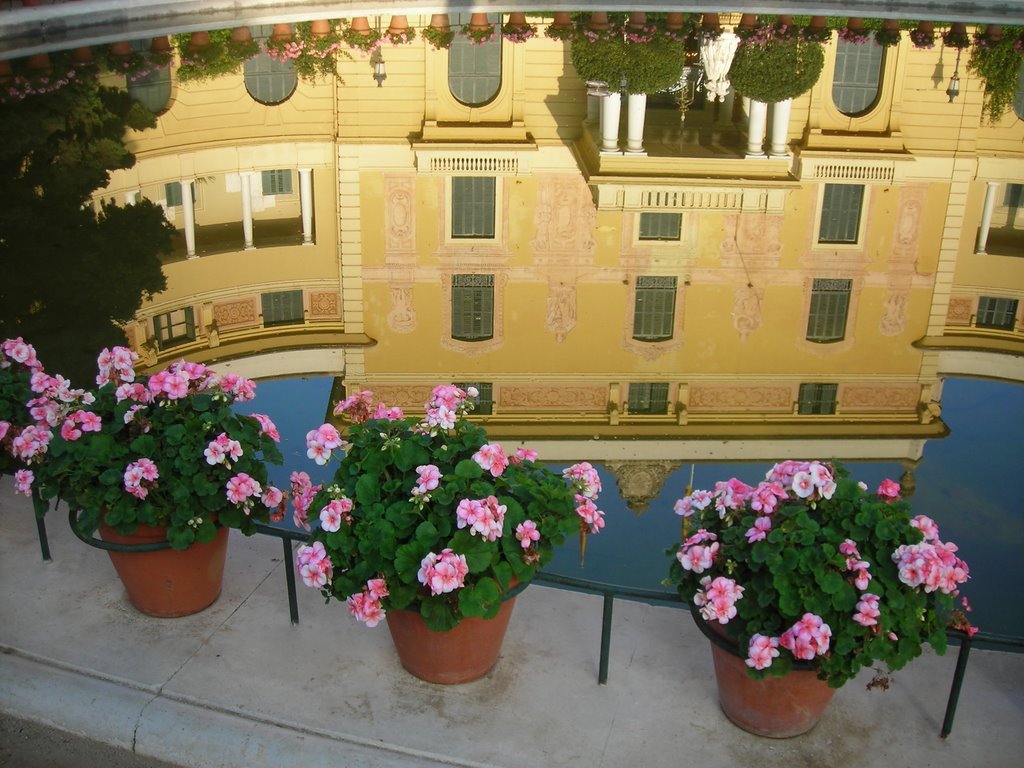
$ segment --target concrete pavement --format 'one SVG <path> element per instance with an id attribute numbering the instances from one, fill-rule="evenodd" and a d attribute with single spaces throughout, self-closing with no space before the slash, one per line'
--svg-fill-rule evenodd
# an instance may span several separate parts
<path id="1" fill-rule="evenodd" d="M 61 512 L 48 516 L 53 562 L 41 561 L 29 500 L 13 495 L 10 477 L 0 479 L 0 712 L 182 766 L 301 766 L 325 764 L 371 768 L 425 766 L 509 767 L 523 765 L 598 768 L 605 766 L 786 766 L 820 764 L 852 766 L 1017 766 L 1024 747 L 1024 655 L 973 650 L 952 736 L 938 737 L 956 655 L 928 654 L 895 675 L 889 691 L 866 691 L 870 671 L 838 692 L 820 724 L 810 734 L 783 741 L 761 739 L 734 728 L 719 711 L 708 645 L 687 614 L 675 607 L 616 602 L 608 686 L 598 686 L 601 598 L 534 585 L 519 597 L 498 666 L 482 680 L 452 688 L 413 679 L 399 665 L 386 628 L 369 629 L 353 621 L 341 605 L 325 605 L 317 592 L 299 586 L 300 625 L 290 625 L 279 541 L 257 536 L 247 539 L 232 531 L 224 593 L 212 607 L 193 617 L 154 620 L 131 608 L 106 554 L 74 539 Z"/>

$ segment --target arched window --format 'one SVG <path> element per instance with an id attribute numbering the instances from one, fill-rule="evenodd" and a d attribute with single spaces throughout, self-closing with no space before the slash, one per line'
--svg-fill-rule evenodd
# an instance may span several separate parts
<path id="1" fill-rule="evenodd" d="M 475 44 L 464 35 L 457 33 L 449 50 L 448 77 L 449 90 L 455 99 L 466 106 L 482 106 L 493 100 L 501 88 L 501 17 L 497 14 L 487 14 L 488 21 L 495 26 L 495 33 L 489 41 L 482 44 Z M 469 22 L 470 14 L 454 14 L 452 23 L 457 30 Z"/>
<path id="2" fill-rule="evenodd" d="M 877 102 L 880 92 L 884 49 L 872 40 L 862 45 L 839 39 L 837 43 L 835 66 L 832 91 L 833 103 L 842 114 L 853 117 L 869 112 Z"/>
<path id="3" fill-rule="evenodd" d="M 171 94 L 171 81 L 170 68 L 164 67 L 139 76 L 128 76 L 127 81 L 127 91 L 130 96 L 155 114 L 159 114 L 167 109 Z"/>
<path id="4" fill-rule="evenodd" d="M 291 96 L 297 86 L 297 78 L 292 60 L 281 62 L 272 59 L 265 51 L 261 52 L 244 63 L 244 80 L 247 91 L 256 102 L 269 106 L 280 104 Z M 264 25 L 249 28 L 255 39 L 264 38 L 271 34 L 273 26 Z"/>
<path id="5" fill-rule="evenodd" d="M 1013 103 L 1014 112 L 1019 118 L 1024 119 L 1024 62 L 1020 67 L 1015 95 Z"/>

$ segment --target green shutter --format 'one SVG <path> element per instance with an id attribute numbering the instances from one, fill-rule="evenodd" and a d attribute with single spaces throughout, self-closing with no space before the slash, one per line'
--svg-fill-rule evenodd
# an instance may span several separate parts
<path id="1" fill-rule="evenodd" d="M 818 243 L 856 243 L 858 238 L 864 190 L 864 185 L 834 184 L 825 184 Z"/>

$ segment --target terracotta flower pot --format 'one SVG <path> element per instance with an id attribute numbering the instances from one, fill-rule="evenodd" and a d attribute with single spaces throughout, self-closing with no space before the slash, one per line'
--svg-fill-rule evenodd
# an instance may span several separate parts
<path id="1" fill-rule="evenodd" d="M 790 26 L 793 24 L 793 20 L 792 15 L 779 15 L 777 18 L 777 23 L 783 25 Z"/>
<path id="2" fill-rule="evenodd" d="M 856 17 L 851 17 L 847 19 L 846 27 L 851 30 L 863 30 L 863 22 L 862 18 Z"/>
<path id="3" fill-rule="evenodd" d="M 419 612 L 406 610 L 389 611 L 386 618 L 387 624 L 403 667 L 416 677 L 429 682 L 449 685 L 469 682 L 485 675 L 496 663 L 516 599 L 510 598 L 504 602 L 497 616 L 493 619 L 465 618 L 454 629 L 444 632 L 434 632 L 428 629 Z"/>
<path id="4" fill-rule="evenodd" d="M 592 12 L 588 21 L 588 27 L 595 31 L 602 31 L 610 28 L 607 12 Z"/>
<path id="5" fill-rule="evenodd" d="M 472 13 L 469 25 L 470 29 L 483 30 L 491 27 L 491 25 L 487 18 L 487 13 Z"/>
<path id="6" fill-rule="evenodd" d="M 274 24 L 272 29 L 271 38 L 278 41 L 291 39 L 293 37 L 291 24 L 287 23 L 283 23 L 281 24 Z"/>
<path id="7" fill-rule="evenodd" d="M 26 66 L 30 69 L 37 71 L 46 71 L 51 68 L 51 64 L 49 56 L 47 53 L 41 53 L 28 56 L 26 60 Z"/>
<path id="8" fill-rule="evenodd" d="M 120 57 L 127 57 L 133 55 L 133 48 L 131 43 L 126 41 L 118 41 L 110 44 L 110 51 L 112 55 Z"/>
<path id="9" fill-rule="evenodd" d="M 674 31 L 682 30 L 684 26 L 685 15 L 680 12 L 667 12 L 665 19 L 665 25 L 667 29 Z"/>
<path id="10" fill-rule="evenodd" d="M 164 549 L 151 552 L 107 552 L 128 594 L 129 600 L 140 612 L 157 617 L 178 617 L 197 613 L 215 602 L 221 592 L 229 530 L 219 527 L 215 539 L 207 544 L 196 544 L 183 551 Z M 166 540 L 166 528 L 140 526 L 134 534 L 126 536 L 101 523 L 99 527 L 100 536 L 106 542 L 120 544 L 137 544 L 158 543 Z"/>
<path id="11" fill-rule="evenodd" d="M 92 64 L 94 61 L 94 55 L 91 47 L 87 46 L 74 49 L 71 54 L 71 59 L 74 64 Z"/>
<path id="12" fill-rule="evenodd" d="M 526 26 L 527 23 L 525 13 L 518 12 L 514 13 L 510 13 L 509 16 L 508 24 L 514 26 Z"/>
<path id="13" fill-rule="evenodd" d="M 782 677 L 768 676 L 758 681 L 749 676 L 745 656 L 725 634 L 725 630 L 718 622 L 705 623 L 695 615 L 694 619 L 710 640 L 721 709 L 731 722 L 750 733 L 771 738 L 788 738 L 807 732 L 816 725 L 836 690 L 818 678 L 813 668 L 794 669 Z M 710 635 L 716 635 L 731 647 L 723 649 Z"/>
<path id="14" fill-rule="evenodd" d="M 643 27 L 646 23 L 646 12 L 630 12 L 628 18 L 628 24 L 630 27 L 639 28 Z"/>
<path id="15" fill-rule="evenodd" d="M 388 33 L 397 34 L 404 33 L 408 28 L 408 23 L 407 16 L 403 15 L 393 15 L 391 18 L 388 29 Z"/>
<path id="16" fill-rule="evenodd" d="M 445 30 L 450 29 L 450 24 L 448 14 L 432 14 L 430 22 L 430 26 L 436 29 Z"/>
<path id="17" fill-rule="evenodd" d="M 887 19 L 883 21 L 883 29 L 890 31 L 899 31 L 899 21 L 895 19 Z"/>
<path id="18" fill-rule="evenodd" d="M 368 36 L 371 31 L 367 17 L 353 17 L 350 24 L 350 29 L 358 33 Z"/>
<path id="19" fill-rule="evenodd" d="M 9 61 L 5 60 L 0 60 L 0 83 L 8 80 L 13 76 L 13 72 Z"/>
<path id="20" fill-rule="evenodd" d="M 152 38 L 150 44 L 150 52 L 157 54 L 169 54 L 171 51 L 171 46 L 169 38 L 167 35 L 163 35 Z"/>
<path id="21" fill-rule="evenodd" d="M 824 16 L 812 16 L 810 20 L 808 25 L 810 29 L 814 29 L 816 30 L 825 28 L 827 24 L 827 18 Z"/>
<path id="22" fill-rule="evenodd" d="M 719 14 L 715 13 L 705 13 L 702 17 L 702 28 L 706 30 L 716 30 L 721 28 Z"/>
<path id="23" fill-rule="evenodd" d="M 990 24 L 985 26 L 985 35 L 988 40 L 993 43 L 1000 41 L 1002 36 L 1001 25 L 997 24 Z"/>
<path id="24" fill-rule="evenodd" d="M 311 21 L 311 34 L 315 37 L 327 37 L 331 32 L 331 25 L 329 20 L 325 19 L 320 19 Z"/>
<path id="25" fill-rule="evenodd" d="M 918 21 L 917 28 L 921 32 L 929 34 L 934 34 L 934 22 L 930 21 Z"/>
<path id="26" fill-rule="evenodd" d="M 209 47 L 211 43 L 209 33 L 204 31 L 199 32 L 192 32 L 190 36 L 190 41 L 189 46 L 191 50 L 200 50 Z"/>
<path id="27" fill-rule="evenodd" d="M 567 27 L 572 25 L 571 14 L 570 12 L 555 12 L 552 25 L 558 27 Z M 671 17 L 673 14 L 669 14 Z"/>
<path id="28" fill-rule="evenodd" d="M 251 29 L 247 26 L 243 26 L 232 29 L 230 36 L 231 41 L 242 43 L 250 42 L 252 40 Z"/>

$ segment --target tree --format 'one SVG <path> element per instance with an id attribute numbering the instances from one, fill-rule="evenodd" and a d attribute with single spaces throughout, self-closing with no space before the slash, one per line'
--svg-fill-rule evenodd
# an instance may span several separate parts
<path id="1" fill-rule="evenodd" d="M 158 206 L 146 200 L 126 208 L 107 201 L 96 210 L 90 203 L 93 192 L 109 183 L 111 170 L 130 168 L 136 160 L 123 143 L 126 128 L 141 129 L 156 124 L 153 115 L 121 91 L 83 80 L 51 93 L 27 97 L 21 102 L 0 105 L 0 262 L 0 334 L 4 337 L 21 336 L 35 345 L 47 368 L 83 382 L 94 375 L 96 354 L 101 347 L 125 342 L 119 325 L 132 317 L 144 298 L 166 287 L 159 256 L 170 252 L 173 229 Z"/>

